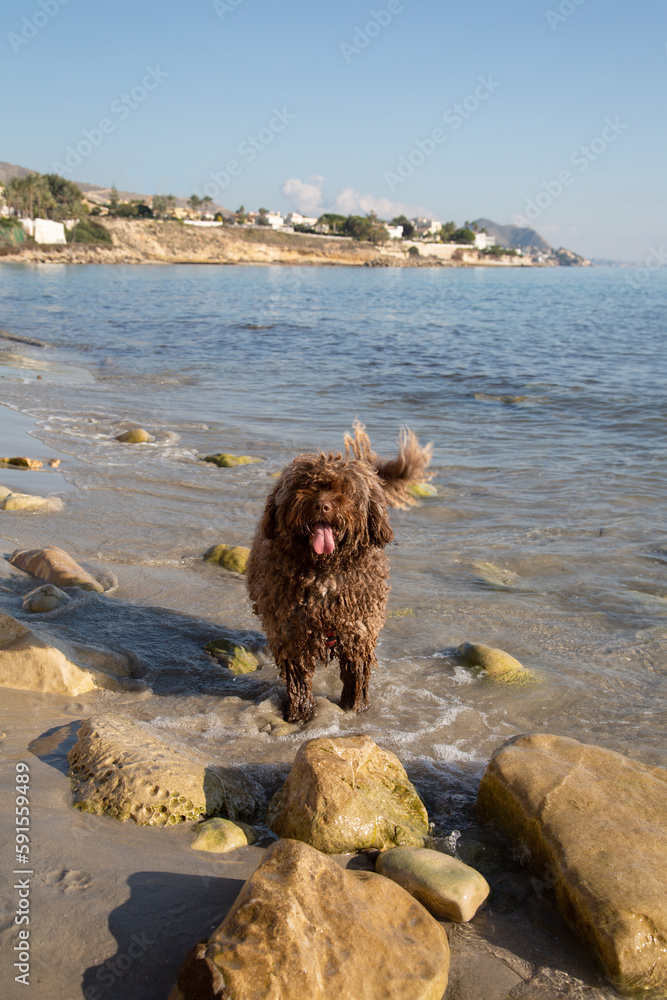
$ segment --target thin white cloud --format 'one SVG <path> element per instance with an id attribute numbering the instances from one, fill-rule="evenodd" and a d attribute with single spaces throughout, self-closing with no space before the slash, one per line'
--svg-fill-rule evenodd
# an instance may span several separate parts
<path id="1" fill-rule="evenodd" d="M 281 189 L 282 193 L 299 213 L 309 216 L 319 216 L 324 212 L 322 190 L 324 178 L 320 176 L 315 176 L 306 181 L 295 178 L 288 179 Z"/>
<path id="2" fill-rule="evenodd" d="M 374 211 L 380 218 L 389 219 L 403 214 L 407 215 L 412 211 L 408 205 L 385 198 L 378 198 L 369 194 L 361 194 L 351 187 L 341 189 L 334 200 L 333 209 L 341 214 L 349 215 L 366 214 Z"/>
<path id="3" fill-rule="evenodd" d="M 318 216 L 326 211 L 330 211 L 345 215 L 364 215 L 374 211 L 380 218 L 387 220 L 403 214 L 407 216 L 428 215 L 427 211 L 422 207 L 396 202 L 384 197 L 376 197 L 370 194 L 361 194 L 352 187 L 347 187 L 340 190 L 331 202 L 326 200 L 323 194 L 324 177 L 317 175 L 304 180 L 296 178 L 289 178 L 281 188 L 282 193 L 294 208 L 305 215 Z"/>

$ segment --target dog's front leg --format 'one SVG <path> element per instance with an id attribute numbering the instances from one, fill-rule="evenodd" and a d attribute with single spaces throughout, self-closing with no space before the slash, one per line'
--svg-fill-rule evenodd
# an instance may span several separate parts
<path id="1" fill-rule="evenodd" d="M 371 663 L 359 658 L 350 657 L 339 653 L 340 675 L 343 685 L 341 700 L 341 708 L 346 711 L 352 711 L 358 713 L 365 711 L 369 705 L 368 692 L 371 673 Z"/>
<path id="2" fill-rule="evenodd" d="M 314 670 L 314 666 L 310 666 L 301 662 L 292 662 L 284 660 L 279 664 L 281 675 L 286 683 L 288 701 L 286 719 L 289 723 L 298 722 L 307 722 L 311 717 L 314 707 L 314 701 L 312 695 L 312 689 Z"/>

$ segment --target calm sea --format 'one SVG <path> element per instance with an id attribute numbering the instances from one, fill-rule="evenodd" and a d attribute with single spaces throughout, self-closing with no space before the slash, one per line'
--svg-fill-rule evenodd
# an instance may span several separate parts
<path id="1" fill-rule="evenodd" d="M 392 593 L 367 715 L 361 719 L 340 713 L 335 667 L 319 671 L 318 709 L 307 735 L 365 731 L 431 775 L 434 786 L 465 796 L 494 748 L 517 731 L 546 730 L 615 748 L 644 761 L 664 764 L 667 654 L 667 550 L 665 478 L 667 428 L 665 334 L 667 275 L 656 271 L 639 290 L 626 269 L 372 269 L 260 267 L 4 265 L 0 270 L 0 324 L 10 332 L 45 341 L 44 348 L 6 342 L 0 352 L 1 401 L 33 418 L 36 437 L 63 456 L 63 479 L 39 481 L 66 491 L 63 515 L 2 525 L 5 546 L 53 543 L 114 570 L 120 586 L 66 624 L 87 637 L 132 649 L 154 692 L 128 709 L 187 742 L 210 742 L 230 760 L 275 767 L 290 759 L 305 734 L 276 729 L 282 690 L 271 663 L 251 677 L 230 681 L 201 651 L 205 641 L 228 630 L 258 632 L 241 581 L 201 562 L 202 551 L 219 540 L 248 545 L 275 473 L 300 450 L 336 450 L 354 418 L 364 421 L 378 453 L 391 456 L 402 424 L 433 443 L 438 496 L 408 512 L 393 512 Z M 466 640 L 504 648 L 537 673 L 538 683 L 520 690 L 495 685 L 460 665 L 453 651 Z M 230 471 L 202 464 L 197 455 L 220 450 L 256 455 L 262 463 Z M 156 435 L 153 446 L 119 446 L 113 436 L 134 423 Z"/>

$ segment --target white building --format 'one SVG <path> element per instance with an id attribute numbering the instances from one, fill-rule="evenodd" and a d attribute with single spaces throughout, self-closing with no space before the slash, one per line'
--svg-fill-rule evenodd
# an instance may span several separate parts
<path id="1" fill-rule="evenodd" d="M 442 221 L 423 217 L 416 217 L 410 220 L 414 225 L 416 233 L 422 237 L 437 234 L 442 228 Z"/>
<path id="2" fill-rule="evenodd" d="M 388 225 L 385 227 L 390 239 L 401 239 L 403 236 L 403 226 L 394 226 Z"/>
<path id="3" fill-rule="evenodd" d="M 482 250 L 489 248 L 496 245 L 496 238 L 483 232 L 479 232 L 475 234 L 475 242 L 474 244 L 477 249 Z"/>
<path id="4" fill-rule="evenodd" d="M 290 226 L 302 225 L 314 228 L 318 222 L 318 217 L 308 217 L 296 212 L 290 212 L 285 218 L 285 225 Z"/>
<path id="5" fill-rule="evenodd" d="M 268 212 L 265 217 L 265 218 L 273 230 L 278 229 L 284 227 L 284 219 L 280 213 L 274 212 Z"/>
<path id="6" fill-rule="evenodd" d="M 35 218 L 37 219 L 23 219 L 19 220 L 21 224 L 26 231 L 37 243 L 44 244 L 58 244 L 62 245 L 66 244 L 65 228 L 63 223 L 45 219 Z"/>

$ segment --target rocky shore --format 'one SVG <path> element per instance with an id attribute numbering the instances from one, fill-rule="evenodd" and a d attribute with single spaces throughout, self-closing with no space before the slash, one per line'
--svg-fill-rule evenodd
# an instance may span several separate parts
<path id="1" fill-rule="evenodd" d="M 339 237 L 312 236 L 306 234 L 274 232 L 265 228 L 224 227 L 203 229 L 175 221 L 104 219 L 104 226 L 111 232 L 112 246 L 78 244 L 62 246 L 43 246 L 24 244 L 0 256 L 0 262 L 131 264 L 144 263 L 261 264 L 405 267 L 532 266 L 527 258 L 515 257 L 491 258 L 472 248 L 463 248 L 445 244 L 416 246 L 410 253 L 411 244 L 395 241 L 380 245 Z"/>
<path id="2" fill-rule="evenodd" d="M 45 759 L 60 746 L 71 793 L 61 792 L 60 823 L 87 832 L 103 850 L 109 822 L 119 825 L 115 843 L 136 843 L 137 829 L 151 830 L 172 853 L 171 835 L 181 829 L 177 853 L 193 851 L 202 859 L 203 888 L 238 854 L 246 867 L 234 893 L 220 893 L 212 920 L 208 896 L 198 917 L 197 898 L 179 925 L 179 942 L 190 941 L 180 953 L 170 944 L 173 916 L 150 944 L 150 963 L 160 954 L 172 981 L 171 1000 L 319 1000 L 335 995 L 344 1000 L 497 1000 L 566 997 L 599 1000 L 623 995 L 658 1000 L 667 996 L 667 771 L 644 766 L 618 753 L 547 733 L 512 738 L 497 750 L 484 772 L 477 800 L 476 837 L 453 838 L 432 827 L 425 804 L 398 757 L 366 735 L 304 740 L 287 775 L 267 787 L 250 768 L 208 758 L 206 751 L 184 746 L 153 724 L 139 721 L 121 705 L 104 710 L 103 693 L 148 690 L 132 658 L 104 646 L 80 644 L 72 627 L 68 643 L 54 635 L 74 608 L 90 612 L 115 581 L 108 572 L 89 572 L 53 545 L 42 550 L 17 550 L 3 566 L 5 612 L 0 615 L 0 685 L 16 699 L 29 693 L 91 697 L 83 721 L 57 726 L 34 742 L 36 756 Z M 85 1000 L 104 1000 L 101 984 L 113 966 L 105 962 L 84 975 Z M 141 994 L 133 986 L 123 995 L 157 999 L 163 989 L 144 982 Z M 37 624 L 30 628 L 20 618 L 27 609 Z M 20 511 L 1 515 L 12 518 L 34 516 Z M 68 868 L 57 878 L 77 880 Z M 478 646 L 487 659 L 496 651 Z M 34 595 L 56 601 L 41 605 Z M 73 818 L 87 816 L 83 829 Z"/>

